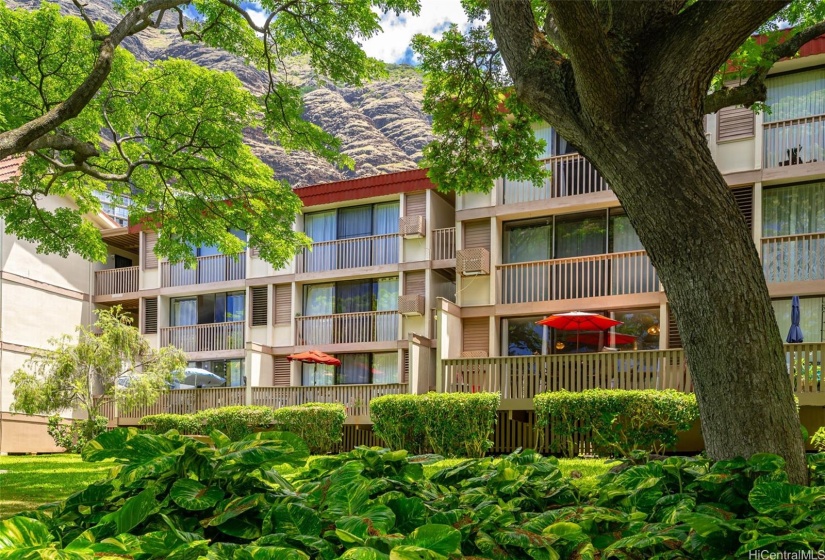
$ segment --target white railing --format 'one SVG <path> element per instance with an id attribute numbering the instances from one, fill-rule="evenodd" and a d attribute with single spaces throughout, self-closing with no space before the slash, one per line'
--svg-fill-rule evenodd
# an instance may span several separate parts
<path id="1" fill-rule="evenodd" d="M 380 265 L 395 264 L 399 262 L 399 233 L 388 234 L 312 243 L 311 249 L 304 249 L 299 260 L 298 267 L 298 272 L 318 272 Z"/>
<path id="2" fill-rule="evenodd" d="M 659 291 L 659 278 L 645 250 L 617 253 L 499 265 L 497 269 L 500 288 L 500 303 L 509 304 L 634 294 Z"/>
<path id="3" fill-rule="evenodd" d="M 512 181 L 505 178 L 503 200 L 504 204 L 529 202 L 599 192 L 611 189 L 608 184 L 591 163 L 582 156 L 576 153 L 550 157 L 542 161 L 546 169 L 550 171 L 551 176 L 539 187 L 528 181 Z"/>
<path id="4" fill-rule="evenodd" d="M 186 268 L 185 263 L 178 263 L 172 264 L 168 262 L 161 263 L 161 287 L 168 287 L 221 282 L 245 279 L 246 252 L 235 255 L 215 255 L 198 257 L 196 266 L 192 268 Z"/>
<path id="5" fill-rule="evenodd" d="M 244 335 L 244 321 L 236 321 L 232 322 L 216 323 L 186 326 L 166 327 L 160 329 L 160 346 L 172 345 L 186 352 L 202 352 L 228 350 L 242 350 L 245 344 Z"/>
<path id="6" fill-rule="evenodd" d="M 398 311 L 373 311 L 296 317 L 297 345 L 313 345 L 359 343 L 390 341 L 398 340 Z"/>
<path id="7" fill-rule="evenodd" d="M 133 266 L 120 268 L 101 270 L 95 272 L 95 295 L 123 294 L 124 293 L 135 292 L 139 290 L 139 267 Z"/>
<path id="8" fill-rule="evenodd" d="M 764 124 L 764 157 L 763 168 L 770 168 L 825 161 L 825 115 L 815 116 L 777 121 Z"/>
<path id="9" fill-rule="evenodd" d="M 791 235 L 762 238 L 762 256 L 763 270 L 767 282 L 788 282 L 818 280 L 825 280 L 825 232 Z"/>
<path id="10" fill-rule="evenodd" d="M 450 228 L 433 229 L 433 235 L 432 260 L 447 260 L 456 258 L 455 226 Z"/>

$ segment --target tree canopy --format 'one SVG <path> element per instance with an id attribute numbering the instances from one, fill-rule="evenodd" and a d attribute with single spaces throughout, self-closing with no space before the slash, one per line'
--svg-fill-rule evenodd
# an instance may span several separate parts
<path id="1" fill-rule="evenodd" d="M 309 240 L 291 227 L 301 204 L 287 183 L 276 179 L 273 170 L 259 160 L 243 142 L 244 128 L 260 129 L 286 150 L 307 150 L 343 167 L 353 162 L 339 153 L 337 139 L 303 119 L 301 92 L 288 73 L 285 58 L 304 56 L 321 79 L 357 84 L 381 74 L 382 64 L 366 56 L 358 42 L 379 32 L 380 11 L 418 10 L 415 0 L 363 0 L 356 2 L 266 1 L 259 4 L 267 13 L 267 21 L 260 23 L 236 0 L 126 0 L 115 3 L 123 18 L 111 28 L 89 16 L 82 2 L 74 0 L 76 16 L 61 15 L 57 5 L 44 3 L 38 10 L 11 9 L 0 0 L 0 159 L 15 154 L 29 154 L 19 179 L 0 184 L 0 215 L 6 219 L 7 232 L 38 243 L 40 251 L 65 255 L 72 251 L 91 259 L 104 259 L 106 252 L 98 230 L 83 216 L 101 209 L 95 191 L 111 190 L 115 198 L 130 196 L 130 218 L 160 232 L 156 252 L 173 260 L 191 259 L 191 245 L 214 244 L 227 255 L 244 249 L 243 242 L 229 232 L 230 228 L 245 230 L 263 258 L 280 266 Z M 125 38 L 160 24 L 173 20 L 182 38 L 227 50 L 268 74 L 267 89 L 261 96 L 248 92 L 234 75 L 213 71 L 175 58 L 151 63 L 138 61 L 120 45 Z M 49 194 L 72 198 L 77 208 L 44 209 L 41 200 Z"/>

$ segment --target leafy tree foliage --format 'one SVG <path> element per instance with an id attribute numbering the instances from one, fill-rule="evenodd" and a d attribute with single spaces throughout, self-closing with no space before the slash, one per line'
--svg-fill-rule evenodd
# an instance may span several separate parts
<path id="1" fill-rule="evenodd" d="M 98 231 L 83 215 L 101 210 L 94 191 L 111 190 L 115 198 L 130 197 L 130 218 L 160 232 L 156 252 L 175 261 L 192 259 L 191 245 L 215 244 L 226 254 L 242 251 L 245 244 L 229 232 L 230 228 L 245 230 L 263 258 L 280 266 L 309 240 L 291 227 L 301 202 L 243 142 L 243 129 L 258 128 L 285 149 L 311 151 L 342 167 L 354 162 L 339 153 L 339 142 L 316 126 L 304 121 L 300 89 L 289 79 L 283 57 L 304 56 L 320 78 L 356 84 L 382 73 L 381 63 L 366 56 L 358 42 L 379 32 L 379 10 L 418 10 L 415 0 L 360 0 L 356 2 L 329 2 L 317 0 L 264 1 L 259 5 L 269 15 L 264 23 L 257 23 L 243 3 L 235 0 L 125 0 L 116 3 L 124 18 L 112 28 L 92 19 L 79 1 L 76 16 L 62 16 L 55 4 L 32 11 L 10 9 L 0 0 L 0 159 L 15 154 L 28 154 L 21 178 L 0 184 L 0 213 L 10 234 L 39 243 L 39 251 L 64 255 L 73 251 L 91 259 L 104 259 L 106 252 Z M 248 92 L 234 75 L 209 70 L 175 58 L 153 63 L 140 62 L 119 46 L 122 40 L 164 20 L 175 21 L 183 38 L 236 53 L 269 76 L 266 92 L 258 96 Z M 71 198 L 77 206 L 47 210 L 41 200 L 49 194 Z"/>
<path id="2" fill-rule="evenodd" d="M 84 437 L 94 436 L 94 431 L 100 429 L 97 419 L 103 406 L 114 403 L 123 411 L 154 403 L 160 394 L 167 391 L 186 364 L 185 354 L 172 346 L 153 350 L 149 343 L 131 323 L 132 319 L 116 306 L 111 309 L 100 310 L 94 327 L 77 326 L 77 338 L 67 335 L 51 340 L 53 348 L 35 353 L 25 364 L 25 368 L 15 371 L 9 379 L 14 386 L 12 410 L 32 414 L 50 414 L 77 407 L 84 411 L 88 418 L 80 432 Z"/>

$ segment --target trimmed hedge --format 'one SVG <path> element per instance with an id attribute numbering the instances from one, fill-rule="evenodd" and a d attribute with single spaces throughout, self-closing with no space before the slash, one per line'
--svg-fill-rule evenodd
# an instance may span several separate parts
<path id="1" fill-rule="evenodd" d="M 273 423 L 273 409 L 263 406 L 229 406 L 203 410 L 189 415 L 163 414 L 146 416 L 141 419 L 140 423 L 153 433 L 162 434 L 169 430 L 174 429 L 183 434 L 196 435 L 194 434 L 207 435 L 213 430 L 219 430 L 233 440 L 238 440 L 253 432 L 255 428 L 267 428 Z"/>
<path id="2" fill-rule="evenodd" d="M 482 457 L 492 446 L 493 442 L 488 439 L 494 430 L 500 399 L 500 393 L 430 393 L 423 395 L 387 395 L 371 400 L 370 412 L 374 425 L 374 433 L 392 449 L 407 449 L 419 454 L 426 449 L 447 457 Z"/>
<path id="3" fill-rule="evenodd" d="M 307 403 L 300 405 L 280 408 L 273 411 L 273 421 L 278 430 L 294 433 L 304 440 L 313 454 L 323 454 L 331 451 L 334 446 L 342 441 L 343 433 L 343 426 L 346 419 L 346 410 L 342 404 L 332 403 Z"/>
<path id="4" fill-rule="evenodd" d="M 597 454 L 629 457 L 635 449 L 659 453 L 677 442 L 679 432 L 689 430 L 699 416 L 695 395 L 683 393 L 673 390 L 628 390 L 592 389 L 579 392 L 570 392 L 563 390 L 534 396 L 536 419 L 537 442 L 541 442 L 546 427 L 551 424 L 554 435 L 560 438 L 563 444 L 560 450 L 568 456 L 575 456 L 574 435 L 591 436 Z"/>

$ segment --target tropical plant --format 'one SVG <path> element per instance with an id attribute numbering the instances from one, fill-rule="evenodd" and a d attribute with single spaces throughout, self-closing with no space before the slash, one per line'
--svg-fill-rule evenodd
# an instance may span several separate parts
<path id="1" fill-rule="evenodd" d="M 569 457 L 577 456 L 578 451 L 574 444 L 579 436 L 590 437 L 596 453 L 609 456 L 629 457 L 637 450 L 660 453 L 676 444 L 679 432 L 689 430 L 698 418 L 698 408 L 695 395 L 683 393 L 673 390 L 615 390 L 594 389 L 578 392 L 571 392 L 564 390 L 539 394 L 533 398 L 536 412 L 536 435 L 540 445 L 548 426 L 552 428 L 554 437 L 553 446 Z"/>
<path id="2" fill-rule="evenodd" d="M 811 437 L 811 443 L 818 452 L 825 452 L 825 426 L 823 426 L 818 428 L 816 432 Z"/>
<path id="3" fill-rule="evenodd" d="M 63 448 L 68 452 L 73 453 L 79 453 L 86 444 L 99 434 L 105 430 L 108 424 L 108 418 L 101 416 L 83 421 L 74 421 L 65 419 L 59 415 L 51 415 L 47 421 L 47 432 L 53 439 L 56 445 Z"/>
<path id="4" fill-rule="evenodd" d="M 141 419 L 140 424 L 156 434 L 162 434 L 170 430 L 175 430 L 183 434 L 202 435 L 207 435 L 214 430 L 218 430 L 234 441 L 241 439 L 256 429 L 269 428 L 273 420 L 273 409 L 263 406 L 240 405 L 201 410 L 191 414 L 169 414 L 147 415 Z"/>
<path id="5" fill-rule="evenodd" d="M 605 475 L 592 493 L 584 496 L 559 470 L 558 461 L 527 450 L 498 459 L 471 459 L 440 470 L 425 479 L 423 465 L 441 458 L 433 456 L 410 457 L 405 451 L 358 448 L 349 453 L 317 459 L 305 466 L 309 450 L 294 434 L 273 432 L 252 434 L 237 443 L 214 431 L 215 448 L 172 432 L 161 436 L 119 427 L 87 444 L 82 456 L 88 461 L 114 460 L 111 475 L 63 501 L 0 522 L 0 558 L 93 558 L 258 560 L 322 558 L 376 559 L 519 558 L 562 559 L 601 558 L 729 558 L 746 556 L 752 550 L 795 552 L 820 549 L 825 541 L 825 487 L 804 487 L 788 483 L 781 457 L 770 455 L 713 463 L 705 459 L 674 457 Z M 282 466 L 290 466 L 291 474 L 281 474 Z M 825 463 L 825 454 L 811 459 Z"/>
<path id="6" fill-rule="evenodd" d="M 149 343 L 132 324 L 132 318 L 117 305 L 109 309 L 96 310 L 97 319 L 93 326 L 80 325 L 76 329 L 77 337 L 67 335 L 51 340 L 52 349 L 38 351 L 19 369 L 9 379 L 14 386 L 12 410 L 32 414 L 52 414 L 68 409 L 78 408 L 85 412 L 87 420 L 77 420 L 79 428 L 59 428 L 56 423 L 52 431 L 65 444 L 70 437 L 76 437 L 74 445 L 93 438 L 106 426 L 98 420 L 105 405 L 115 405 L 125 413 L 139 406 L 153 404 L 161 393 L 167 391 L 186 364 L 185 353 L 171 346 L 153 350 Z"/>
<path id="7" fill-rule="evenodd" d="M 343 437 L 343 426 L 346 419 L 346 409 L 341 403 L 311 403 L 296 406 L 282 407 L 273 411 L 273 422 L 278 430 L 294 433 L 304 440 L 313 454 L 323 454 L 331 451 L 333 447 L 341 442 Z"/>
<path id="8" fill-rule="evenodd" d="M 497 412 L 500 401 L 500 393 L 437 393 L 431 392 L 424 395 L 386 395 L 370 401 L 370 411 L 375 434 L 393 449 L 431 450 L 441 456 L 482 457 L 493 445 L 488 438 L 492 435 L 497 419 Z"/>

